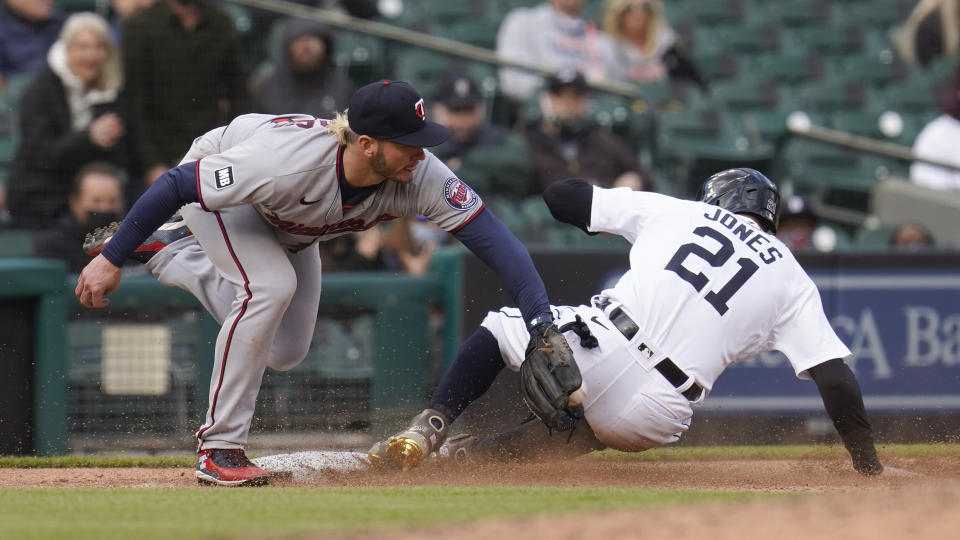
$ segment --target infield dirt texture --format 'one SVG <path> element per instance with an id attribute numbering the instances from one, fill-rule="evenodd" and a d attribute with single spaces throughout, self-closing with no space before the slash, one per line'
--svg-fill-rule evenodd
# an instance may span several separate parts
<path id="1" fill-rule="evenodd" d="M 450 507 L 440 512 L 427 506 L 407 523 L 384 528 L 383 523 L 369 527 L 334 530 L 318 525 L 315 532 L 267 534 L 252 531 L 236 534 L 227 526 L 223 535 L 187 535 L 193 538 L 466 538 L 606 539 L 615 538 L 811 540 L 821 538 L 886 540 L 913 538 L 960 538 L 960 449 L 954 444 L 931 452 L 880 450 L 884 463 L 895 470 L 881 478 L 863 478 L 851 470 L 847 456 L 839 448 L 809 447 L 803 451 L 786 452 L 787 458 L 729 459 L 722 455 L 664 450 L 650 459 L 608 452 L 561 463 L 475 465 L 470 467 L 425 467 L 406 472 L 362 472 L 345 474 L 334 481 L 309 488 L 335 494 L 390 487 L 394 497 L 403 497 L 404 488 L 465 488 L 485 486 L 558 486 L 583 489 L 583 496 L 595 496 L 608 486 L 613 490 L 628 488 L 623 494 L 640 493 L 633 488 L 663 490 L 665 500 L 674 489 L 716 493 L 721 496 L 694 504 L 661 504 L 639 501 L 634 509 L 629 501 L 620 501 L 616 510 L 570 512 L 560 504 L 532 516 L 487 517 L 467 523 L 451 524 Z M 12 488 L 37 487 L 90 487 L 131 492 L 130 488 L 171 488 L 184 496 L 202 489 L 215 494 L 239 490 L 198 487 L 189 468 L 0 468 L 0 495 Z M 247 494 L 261 494 L 266 498 L 284 491 L 304 488 L 280 481 L 264 490 L 244 489 Z M 230 505 L 218 506 L 207 511 L 211 519 L 229 520 Z M 368 510 L 373 516 L 384 509 L 374 504 Z M 170 521 L 182 516 L 168 515 Z"/>

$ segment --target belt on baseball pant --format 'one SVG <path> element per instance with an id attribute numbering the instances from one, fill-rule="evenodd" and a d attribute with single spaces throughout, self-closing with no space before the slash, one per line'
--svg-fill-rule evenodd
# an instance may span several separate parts
<path id="1" fill-rule="evenodd" d="M 668 357 L 666 357 L 653 367 L 676 388 L 680 388 L 691 378 Z M 619 307 L 612 309 L 608 317 L 614 325 L 629 341 L 636 335 L 639 330 L 638 325 Z M 680 393 L 691 402 L 698 400 L 701 395 L 703 390 L 700 385 L 694 382 L 689 388 Z"/>

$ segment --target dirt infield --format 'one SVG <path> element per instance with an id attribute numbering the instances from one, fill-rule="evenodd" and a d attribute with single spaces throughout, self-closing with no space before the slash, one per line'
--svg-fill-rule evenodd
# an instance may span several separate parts
<path id="1" fill-rule="evenodd" d="M 774 538 L 778 540 L 832 538 L 883 540 L 905 538 L 953 537 L 960 528 L 960 515 L 955 506 L 960 497 L 960 458 L 939 456 L 910 458 L 885 457 L 884 461 L 894 473 L 878 478 L 864 478 L 853 472 L 847 459 L 814 457 L 792 460 L 656 461 L 609 461 L 585 459 L 562 463 L 494 464 L 460 468 L 423 468 L 406 472 L 366 472 L 346 474 L 326 486 L 505 485 L 624 486 L 679 489 L 742 490 L 786 493 L 786 497 L 734 503 L 712 503 L 689 508 L 650 508 L 583 515 L 494 520 L 437 530 L 402 531 L 405 538 L 455 537 L 459 539 L 489 538 L 499 536 L 558 538 L 610 538 L 729 539 Z M 190 469 L 90 469 L 0 469 L 0 487 L 38 486 L 43 487 L 83 486 L 102 487 L 197 487 Z M 327 536 L 323 538 L 362 538 L 383 533 Z M 823 493 L 812 497 L 793 497 L 790 493 Z"/>

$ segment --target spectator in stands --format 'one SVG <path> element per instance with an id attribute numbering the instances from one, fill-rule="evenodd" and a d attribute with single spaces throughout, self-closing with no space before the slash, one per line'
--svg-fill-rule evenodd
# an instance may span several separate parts
<path id="1" fill-rule="evenodd" d="M 920 251 L 935 247 L 935 241 L 931 232 L 924 226 L 918 223 L 906 223 L 897 227 L 891 235 L 890 244 L 893 248 L 900 250 L 913 251 Z"/>
<path id="2" fill-rule="evenodd" d="M 137 187 L 129 195 L 134 196 L 182 158 L 183 149 L 188 147 L 194 138 L 213 128 L 227 124 L 232 118 L 249 110 L 245 78 L 241 64 L 239 42 L 231 19 L 211 0 L 161 0 L 133 16 L 126 24 L 123 45 L 124 68 L 127 81 L 125 94 L 129 101 L 137 160 L 143 182 L 131 182 Z"/>
<path id="3" fill-rule="evenodd" d="M 579 177 L 599 186 L 610 187 L 624 175 L 639 177 L 642 189 L 653 190 L 652 180 L 649 174 L 640 167 L 635 152 L 622 140 L 606 129 L 593 123 L 589 115 L 590 102 L 586 80 L 579 72 L 568 68 L 549 78 L 546 90 L 541 93 L 540 106 L 541 118 L 529 124 L 525 133 L 531 155 L 533 167 L 527 187 L 527 195 L 539 194 L 552 182 L 571 177 Z M 636 185 L 636 178 L 631 180 Z"/>
<path id="4" fill-rule="evenodd" d="M 81 168 L 73 181 L 72 191 L 69 197 L 69 212 L 61 216 L 53 229 L 38 234 L 35 239 L 35 248 L 40 257 L 63 259 L 67 264 L 70 272 L 79 273 L 91 258 L 82 251 L 82 245 L 85 234 L 96 228 L 121 219 L 124 208 L 123 193 L 123 184 L 120 170 L 106 162 L 92 162 Z"/>
<path id="5" fill-rule="evenodd" d="M 834 230 L 820 223 L 820 217 L 814 212 L 806 198 L 799 196 L 792 196 L 783 201 L 780 220 L 777 230 L 776 236 L 793 252 L 812 250 L 822 252 L 830 252 L 835 250 L 839 240 L 837 234 Z"/>
<path id="6" fill-rule="evenodd" d="M 58 41 L 49 49 L 47 67 L 37 75 L 25 92 L 19 104 L 19 124 L 20 142 L 8 174 L 9 205 L 15 226 L 28 228 L 48 226 L 66 209 L 73 177 L 83 165 L 92 161 L 107 161 L 122 166 L 126 161 L 124 143 L 125 123 L 118 111 L 116 100 L 122 84 L 117 46 L 110 37 L 108 25 L 102 17 L 93 13 L 77 13 L 67 19 Z"/>
<path id="7" fill-rule="evenodd" d="M 604 13 L 604 29 L 614 40 L 614 60 L 610 67 L 610 76 L 626 82 L 641 83 L 665 79 L 669 77 L 688 80 L 705 89 L 706 83 L 678 42 L 677 36 L 667 21 L 661 0 L 607 0 Z"/>
<path id="8" fill-rule="evenodd" d="M 47 51 L 56 40 L 63 23 L 63 15 L 55 6 L 53 0 L 5 0 L 0 8 L 0 88 L 3 88 L 3 80 L 20 75 L 29 75 L 44 69 Z"/>
<path id="9" fill-rule="evenodd" d="M 111 5 L 113 16 L 110 21 L 111 33 L 114 39 L 118 43 L 122 43 L 123 28 L 126 22 L 135 14 L 153 5 L 155 0 L 111 0 Z"/>
<path id="10" fill-rule="evenodd" d="M 345 71 L 333 63 L 334 41 L 332 29 L 318 22 L 292 18 L 283 21 L 281 56 L 273 67 L 255 78 L 252 84 L 252 95 L 253 107 L 256 112 L 279 114 L 296 112 L 307 113 L 323 118 L 332 118 L 334 113 L 345 108 L 355 87 Z"/>
<path id="11" fill-rule="evenodd" d="M 957 151 L 957 141 L 960 141 L 960 65 L 959 65 L 944 95 L 942 103 L 942 114 L 927 124 L 918 135 L 913 146 L 913 152 L 920 157 L 953 164 L 960 168 L 960 155 Z M 910 178 L 915 184 L 933 189 L 952 191 L 960 191 L 960 170 L 947 168 L 916 161 L 910 168 Z"/>
<path id="12" fill-rule="evenodd" d="M 906 22 L 892 32 L 892 40 L 899 55 L 908 64 L 917 63 L 925 67 L 939 56 L 957 57 L 960 53 L 960 3 L 955 0 L 921 0 L 915 5 Z"/>
<path id="13" fill-rule="evenodd" d="M 526 189 L 524 183 L 529 173 L 529 157 L 525 141 L 519 136 L 489 122 L 487 106 L 479 87 L 468 74 L 454 74 L 439 83 L 434 94 L 433 119 L 451 129 L 451 135 L 447 142 L 430 150 L 458 175 L 468 181 L 474 188 L 483 193 L 514 198 L 522 197 Z"/>
<path id="14" fill-rule="evenodd" d="M 569 67 L 584 73 L 588 80 L 594 81 L 605 80 L 611 75 L 606 71 L 613 62 L 613 45 L 609 36 L 597 29 L 593 22 L 585 20 L 581 14 L 585 0 L 549 0 L 537 6 L 530 8 L 517 8 L 509 12 L 501 23 L 497 38 L 497 53 L 504 58 L 521 61 L 545 68 L 558 70 Z M 533 96 L 542 83 L 539 76 L 520 70 L 507 68 L 500 71 L 501 89 L 506 96 L 518 102 L 523 102 Z"/>

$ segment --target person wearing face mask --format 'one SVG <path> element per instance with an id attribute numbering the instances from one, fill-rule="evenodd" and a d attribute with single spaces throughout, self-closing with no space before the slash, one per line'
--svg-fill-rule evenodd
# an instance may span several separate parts
<path id="1" fill-rule="evenodd" d="M 126 129 L 124 121 L 118 111 L 117 98 L 122 82 L 117 47 L 110 37 L 109 27 L 103 18 L 93 13 L 77 13 L 68 18 L 58 40 L 51 48 L 47 56 L 47 66 L 29 85 L 19 103 L 18 122 L 21 139 L 9 172 L 8 183 L 8 204 L 14 227 L 31 229 L 48 228 L 67 210 L 72 179 L 83 165 L 95 161 L 103 161 L 122 167 L 125 163 L 124 137 Z"/>
<path id="2" fill-rule="evenodd" d="M 59 217 L 54 228 L 37 234 L 34 239 L 35 247 L 38 256 L 64 260 L 70 272 L 79 273 L 90 260 L 81 248 L 84 237 L 89 231 L 121 219 L 124 210 L 123 185 L 120 171 L 113 165 L 103 162 L 92 162 L 81 168 L 74 178 L 68 201 L 69 211 Z"/>
<path id="3" fill-rule="evenodd" d="M 607 129 L 593 123 L 589 115 L 590 101 L 587 84 L 583 75 L 573 69 L 565 69 L 548 78 L 545 90 L 540 94 L 539 105 L 540 117 L 528 124 L 525 134 L 532 160 L 532 168 L 527 186 L 527 195 L 539 194 L 549 185 L 559 179 L 577 176 L 602 187 L 610 187 L 617 183 L 628 183 L 649 191 L 654 189 L 651 177 L 639 164 L 635 152 L 621 139 Z"/>

